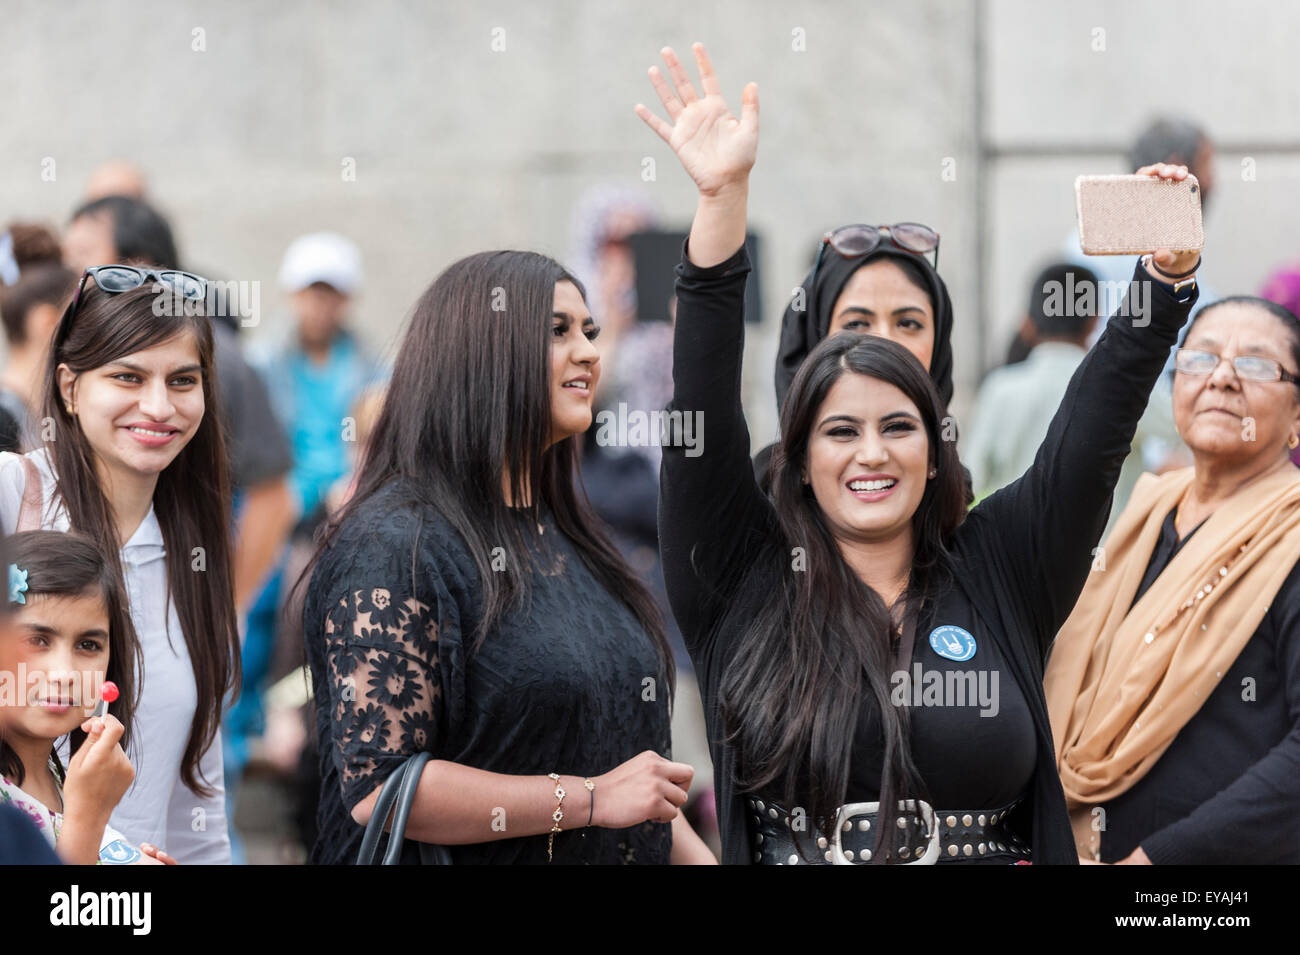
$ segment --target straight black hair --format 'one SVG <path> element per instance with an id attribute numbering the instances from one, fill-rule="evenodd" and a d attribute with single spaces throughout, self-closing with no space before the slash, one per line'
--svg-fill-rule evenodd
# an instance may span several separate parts
<path id="1" fill-rule="evenodd" d="M 902 798 L 925 799 L 925 790 L 910 753 L 907 710 L 891 703 L 894 644 L 902 637 L 880 595 L 865 584 L 845 561 L 810 486 L 802 482 L 810 440 L 822 404 L 834 383 L 846 374 L 861 374 L 896 386 L 919 408 L 937 473 L 928 483 L 912 520 L 915 550 L 907 594 L 908 612 L 918 617 L 951 583 L 947 543 L 966 514 L 964 477 L 953 435 L 943 434 L 944 406 L 929 374 L 905 347 L 880 337 L 843 332 L 819 343 L 797 372 L 782 410 L 780 443 L 771 458 L 772 498 L 781 531 L 771 543 L 784 570 L 780 586 L 770 588 L 722 679 L 722 712 L 726 736 L 739 753 L 737 783 L 741 791 L 758 792 L 773 788 L 782 793 L 788 810 L 800 806 L 825 836 L 832 835 L 836 810 L 845 800 L 857 723 L 865 700 L 877 714 L 885 750 L 879 802 L 890 807 Z M 894 826 L 879 826 L 873 863 L 897 861 L 899 831 Z M 804 567 L 794 569 L 789 555 L 794 546 L 805 548 Z"/>
<path id="2" fill-rule="evenodd" d="M 523 535 L 537 526 L 542 501 L 548 506 L 560 531 L 572 541 L 587 568 L 606 591 L 626 605 L 655 642 L 670 689 L 675 685 L 672 654 L 659 613 L 649 593 L 613 545 L 578 486 L 578 440 L 572 437 L 552 443 L 551 373 L 550 358 L 555 284 L 569 281 L 586 297 L 581 283 L 553 259 L 530 251 L 493 251 L 469 256 L 448 267 L 417 301 L 398 353 L 385 401 L 365 452 L 353 498 L 327 527 L 314 556 L 297 583 L 305 581 L 340 527 L 368 499 L 395 479 L 404 479 L 420 502 L 439 511 L 462 536 L 475 563 L 482 592 L 482 614 L 472 644 L 476 651 L 505 613 L 526 601 L 528 575 L 517 557 L 531 553 Z M 503 544 L 512 573 L 493 572 L 492 553 Z M 503 476 L 513 502 L 528 501 L 526 505 L 509 507 L 503 495 Z"/>

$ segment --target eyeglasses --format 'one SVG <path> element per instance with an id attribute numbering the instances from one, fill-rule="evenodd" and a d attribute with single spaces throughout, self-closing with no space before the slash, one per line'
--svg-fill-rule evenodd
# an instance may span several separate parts
<path id="1" fill-rule="evenodd" d="M 118 264 L 88 267 L 83 273 L 76 292 L 62 323 L 65 330 L 70 327 L 88 278 L 92 279 L 101 291 L 110 294 L 118 294 L 141 287 L 151 279 L 156 283 L 167 287 L 182 300 L 195 301 L 206 301 L 208 284 L 203 277 L 179 270 L 158 270 Z"/>
<path id="2" fill-rule="evenodd" d="M 1264 382 L 1283 381 L 1293 383 L 1300 383 L 1300 378 L 1284 370 L 1279 362 L 1272 359 L 1255 356 L 1237 356 L 1232 361 L 1232 366 L 1240 379 Z M 1223 359 L 1219 354 L 1188 348 L 1179 348 L 1175 354 L 1175 367 L 1177 371 L 1194 376 L 1205 376 L 1213 373 Z"/>
<path id="3" fill-rule="evenodd" d="M 853 258 L 865 255 L 875 250 L 884 238 L 888 238 L 892 244 L 904 250 L 923 257 L 930 252 L 934 253 L 933 267 L 937 270 L 937 264 L 940 235 L 929 227 L 918 223 L 905 222 L 892 225 L 873 226 L 862 224 L 845 226 L 825 233 L 814 268 L 810 285 L 814 282 L 828 246 L 845 258 Z"/>

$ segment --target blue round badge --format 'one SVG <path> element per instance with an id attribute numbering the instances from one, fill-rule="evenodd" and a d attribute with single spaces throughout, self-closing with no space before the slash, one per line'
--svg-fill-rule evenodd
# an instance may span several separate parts
<path id="1" fill-rule="evenodd" d="M 932 649 L 941 657 L 957 662 L 963 662 L 972 658 L 976 652 L 976 642 L 972 634 L 960 627 L 951 625 L 944 625 L 933 630 L 929 638 Z"/>
<path id="2" fill-rule="evenodd" d="M 103 864 L 118 865 L 132 864 L 143 855 L 139 850 L 121 840 L 117 839 L 100 848 L 99 857 Z"/>

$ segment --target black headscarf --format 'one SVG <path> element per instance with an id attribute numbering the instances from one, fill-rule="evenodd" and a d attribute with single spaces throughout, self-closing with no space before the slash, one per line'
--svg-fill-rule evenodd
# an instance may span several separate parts
<path id="1" fill-rule="evenodd" d="M 926 257 L 884 243 L 867 255 L 847 258 L 830 249 L 825 250 L 814 284 L 811 271 L 804 281 L 805 307 L 802 311 L 795 311 L 796 299 L 792 299 L 783 316 L 775 377 L 777 404 L 780 410 L 797 371 L 811 350 L 828 335 L 834 304 L 852 275 L 862 266 L 884 258 L 906 261 L 915 265 L 926 279 L 934 314 L 934 342 L 929 372 L 946 407 L 953 395 L 951 333 L 953 320 L 951 302 L 945 285 Z"/>

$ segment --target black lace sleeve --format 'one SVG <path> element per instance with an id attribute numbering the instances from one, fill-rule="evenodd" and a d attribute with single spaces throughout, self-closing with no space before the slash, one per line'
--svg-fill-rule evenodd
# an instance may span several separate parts
<path id="1" fill-rule="evenodd" d="M 442 738 L 442 676 L 439 663 L 439 629 L 437 608 L 411 594 L 412 583 L 395 580 L 381 585 L 345 586 L 327 613 L 324 629 L 331 731 L 329 744 L 339 773 L 343 802 L 349 810 L 382 784 L 383 780 L 413 753 L 423 750 L 437 753 Z"/>

